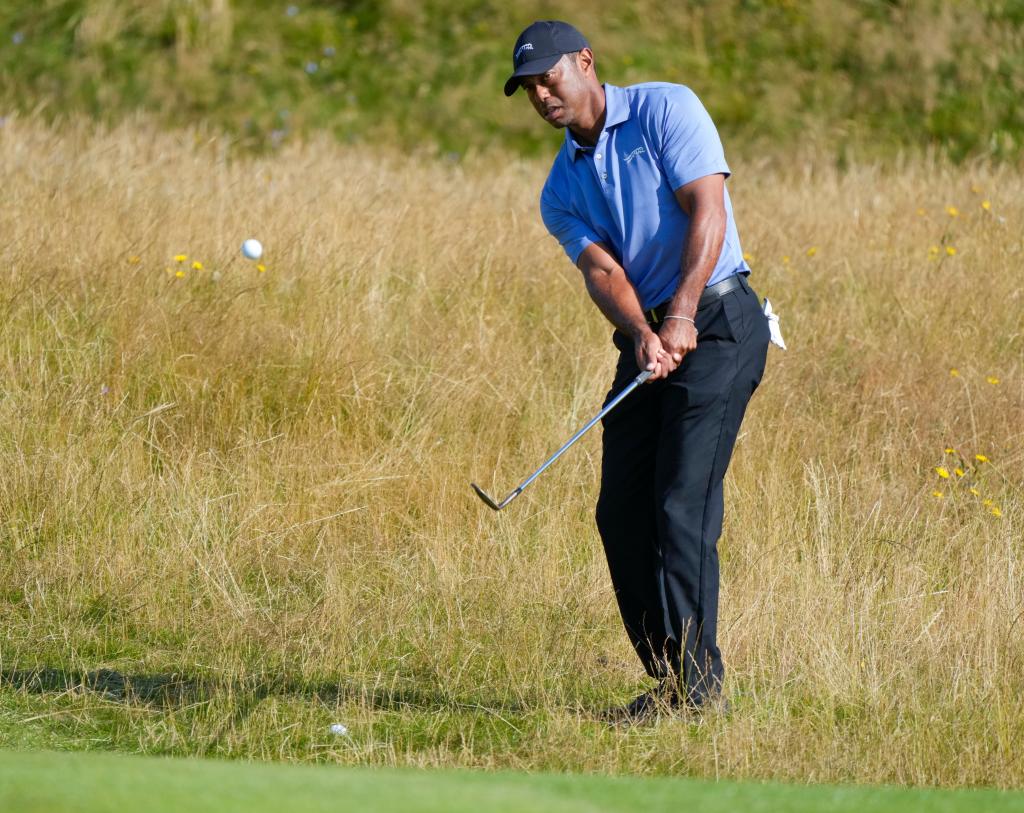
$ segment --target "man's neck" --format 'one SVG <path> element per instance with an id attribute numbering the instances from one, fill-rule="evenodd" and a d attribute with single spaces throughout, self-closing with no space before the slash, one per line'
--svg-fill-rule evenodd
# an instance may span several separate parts
<path id="1" fill-rule="evenodd" d="M 587 114 L 575 125 L 570 126 L 570 130 L 578 143 L 587 146 L 592 146 L 596 144 L 603 129 L 606 118 L 607 107 L 605 90 L 603 85 L 598 85 L 590 97 Z"/>

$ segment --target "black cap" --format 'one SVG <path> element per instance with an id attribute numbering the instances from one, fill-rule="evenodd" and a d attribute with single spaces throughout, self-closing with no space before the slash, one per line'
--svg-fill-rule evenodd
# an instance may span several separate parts
<path id="1" fill-rule="evenodd" d="M 521 33 L 515 44 L 513 55 L 514 72 L 504 85 L 505 96 L 511 96 L 519 86 L 519 77 L 544 73 L 556 64 L 564 54 L 576 52 L 589 47 L 588 42 L 576 28 L 566 22 L 546 20 L 534 22 Z"/>

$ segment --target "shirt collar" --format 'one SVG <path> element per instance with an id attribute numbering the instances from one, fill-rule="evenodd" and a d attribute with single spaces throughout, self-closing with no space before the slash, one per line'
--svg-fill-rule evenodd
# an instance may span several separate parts
<path id="1" fill-rule="evenodd" d="M 620 87 L 604 82 L 606 109 L 605 123 L 601 135 L 610 128 L 628 120 L 630 116 L 630 107 L 625 91 Z M 574 138 L 570 129 L 566 127 L 565 134 L 565 139 L 567 150 L 574 161 L 583 152 L 594 148 L 581 145 Z"/>

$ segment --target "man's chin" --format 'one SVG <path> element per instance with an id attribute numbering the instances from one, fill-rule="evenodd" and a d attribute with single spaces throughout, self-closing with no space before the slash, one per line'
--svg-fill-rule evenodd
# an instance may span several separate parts
<path id="1" fill-rule="evenodd" d="M 559 116 L 551 117 L 545 115 L 541 117 L 551 126 L 556 129 L 564 129 L 567 125 L 565 119 Z"/>

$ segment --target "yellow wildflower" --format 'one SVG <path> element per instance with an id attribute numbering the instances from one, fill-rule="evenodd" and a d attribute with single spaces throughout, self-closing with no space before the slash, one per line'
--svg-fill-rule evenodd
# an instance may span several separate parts
<path id="1" fill-rule="evenodd" d="M 203 264 L 199 261 L 194 261 L 192 264 L 192 268 L 195 270 L 200 271 L 198 270 L 203 270 Z"/>
<path id="2" fill-rule="evenodd" d="M 936 490 L 936 491 L 931 492 L 933 496 L 940 499 L 944 497 L 944 494 L 941 492 Z"/>
<path id="3" fill-rule="evenodd" d="M 970 491 L 968 492 L 977 497 L 980 497 L 980 493 L 976 488 L 972 487 L 968 490 Z"/>
<path id="4" fill-rule="evenodd" d="M 917 208 L 917 215 L 919 216 L 923 216 L 926 214 L 926 210 L 922 207 Z"/>
<path id="5" fill-rule="evenodd" d="M 981 203 L 981 207 L 986 211 L 990 211 L 991 209 L 991 203 L 989 200 L 985 200 Z"/>
<path id="6" fill-rule="evenodd" d="M 936 467 L 935 470 L 939 477 L 944 479 L 948 479 L 950 475 L 948 471 L 945 467 Z"/>
<path id="7" fill-rule="evenodd" d="M 957 467 L 954 471 L 954 472 L 958 477 L 962 477 L 965 475 L 965 471 L 961 468 Z"/>
<path id="8" fill-rule="evenodd" d="M 184 262 L 188 259 L 186 254 L 176 254 L 173 259 L 180 264 Z"/>
<path id="9" fill-rule="evenodd" d="M 948 256 L 955 256 L 957 252 L 956 247 L 952 246 L 947 246 L 945 250 Z"/>
<path id="10" fill-rule="evenodd" d="M 997 385 L 1000 383 L 1000 379 L 996 377 L 992 376 L 988 376 L 986 379 L 987 383 L 993 385 Z"/>
<path id="11" fill-rule="evenodd" d="M 262 273 L 266 271 L 266 266 L 261 263 L 257 265 L 257 269 L 259 273 Z"/>
<path id="12" fill-rule="evenodd" d="M 808 257 L 814 257 L 818 250 L 817 247 L 811 246 L 813 247 L 808 248 L 806 253 Z"/>
<path id="13" fill-rule="evenodd" d="M 956 368 L 951 368 L 950 371 L 950 376 L 953 377 L 959 377 L 960 373 L 958 369 Z"/>
<path id="14" fill-rule="evenodd" d="M 782 262 L 785 264 L 789 264 L 791 259 L 789 255 L 784 255 L 782 258 Z"/>
<path id="15" fill-rule="evenodd" d="M 955 453 L 955 451 L 953 447 L 946 447 L 945 449 L 945 453 L 947 454 L 951 454 Z"/>
<path id="16" fill-rule="evenodd" d="M 179 269 L 175 274 L 176 277 L 180 279 L 180 278 L 184 278 L 186 275 L 184 270 Z"/>
<path id="17" fill-rule="evenodd" d="M 976 454 L 975 457 L 976 460 L 983 463 L 988 462 L 988 457 L 982 454 Z"/>
<path id="18" fill-rule="evenodd" d="M 990 499 L 983 499 L 982 504 L 986 507 L 993 507 L 994 505 L 994 501 Z"/>
<path id="19" fill-rule="evenodd" d="M 947 205 L 945 210 L 950 217 L 957 217 L 959 214 L 959 210 L 955 206 L 951 205 Z"/>
<path id="20" fill-rule="evenodd" d="M 137 255 L 134 255 L 129 258 L 128 262 L 131 264 L 137 264 L 141 261 L 141 257 Z"/>
<path id="21" fill-rule="evenodd" d="M 748 262 L 753 261 L 753 255 L 748 252 L 744 252 L 743 255 L 743 259 Z"/>
<path id="22" fill-rule="evenodd" d="M 998 518 L 998 517 L 1002 517 L 1002 512 L 1000 508 L 996 506 L 992 506 L 990 510 L 991 513 Z"/>

